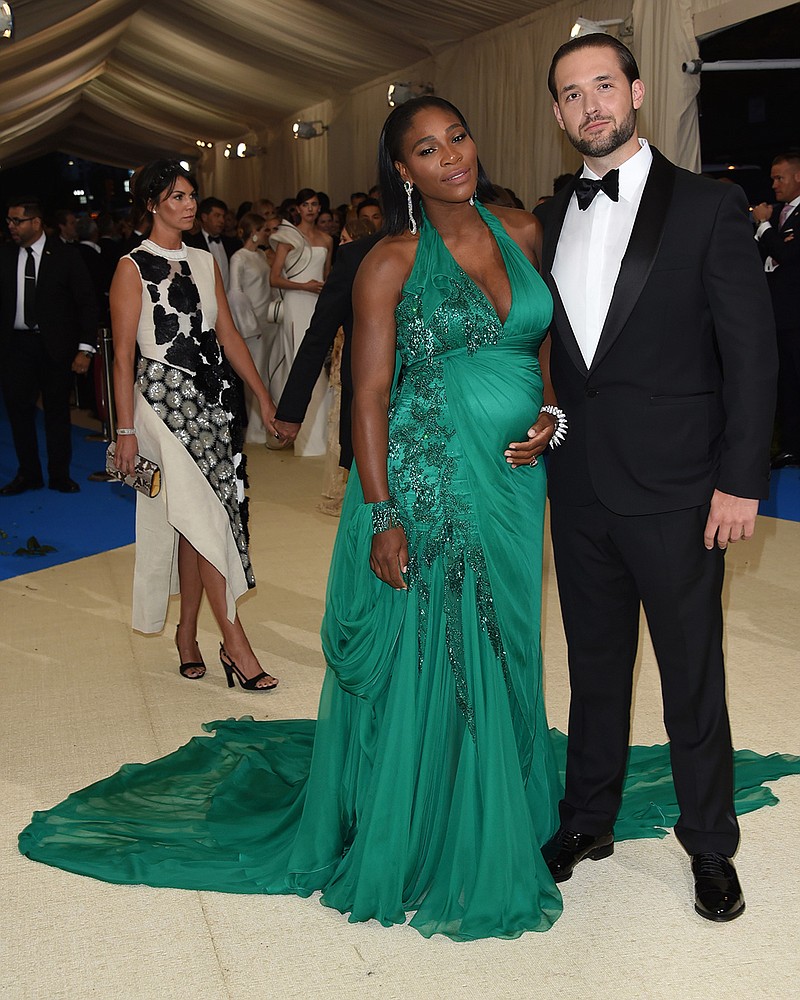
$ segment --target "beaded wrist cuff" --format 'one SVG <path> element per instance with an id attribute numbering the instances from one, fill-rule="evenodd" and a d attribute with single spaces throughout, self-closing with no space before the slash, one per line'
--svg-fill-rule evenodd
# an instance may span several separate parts
<path id="1" fill-rule="evenodd" d="M 382 532 L 401 525 L 395 500 L 391 497 L 387 500 L 370 504 L 373 530 L 374 534 Z"/>
<path id="2" fill-rule="evenodd" d="M 555 448 L 561 445 L 567 435 L 568 429 L 568 421 L 565 413 L 560 407 L 549 404 L 541 407 L 540 412 L 544 412 L 548 413 L 554 417 L 556 422 L 555 429 L 549 443 L 550 448 Z"/>

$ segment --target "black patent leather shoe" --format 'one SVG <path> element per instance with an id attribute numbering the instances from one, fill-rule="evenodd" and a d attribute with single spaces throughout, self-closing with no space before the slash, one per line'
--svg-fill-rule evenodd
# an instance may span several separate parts
<path id="1" fill-rule="evenodd" d="M 19 473 L 15 478 L 5 485 L 0 488 L 0 496 L 13 496 L 21 494 L 29 490 L 37 490 L 43 488 L 43 481 L 40 479 L 29 479 Z"/>
<path id="2" fill-rule="evenodd" d="M 692 856 L 691 866 L 695 884 L 695 909 L 698 914 L 707 919 L 719 922 L 730 921 L 741 915 L 745 909 L 745 903 L 735 867 L 729 858 L 721 854 L 706 852 Z"/>
<path id="3" fill-rule="evenodd" d="M 614 851 L 613 831 L 597 837 L 560 828 L 554 836 L 542 849 L 542 853 L 555 882 L 562 882 L 571 878 L 575 866 L 586 858 L 595 861 L 610 857 Z"/>
<path id="4" fill-rule="evenodd" d="M 80 492 L 80 486 L 74 481 L 67 477 L 68 478 L 51 479 L 49 483 L 49 489 L 63 493 L 75 493 Z"/>

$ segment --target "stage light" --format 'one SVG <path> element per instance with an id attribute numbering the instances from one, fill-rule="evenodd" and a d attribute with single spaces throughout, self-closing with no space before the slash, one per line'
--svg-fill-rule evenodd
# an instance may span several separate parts
<path id="1" fill-rule="evenodd" d="M 0 38 L 13 39 L 14 29 L 14 16 L 11 7 L 9 3 L 4 2 L 0 4 Z"/>
<path id="2" fill-rule="evenodd" d="M 306 121 L 298 120 L 292 125 L 293 139 L 311 139 L 322 136 L 328 130 L 329 126 L 325 124 L 320 120 Z"/>
<path id="3" fill-rule="evenodd" d="M 435 92 L 432 83 L 413 83 L 393 82 L 388 86 L 387 97 L 388 106 L 393 108 L 405 103 L 412 98 L 424 96 L 432 96 Z"/>

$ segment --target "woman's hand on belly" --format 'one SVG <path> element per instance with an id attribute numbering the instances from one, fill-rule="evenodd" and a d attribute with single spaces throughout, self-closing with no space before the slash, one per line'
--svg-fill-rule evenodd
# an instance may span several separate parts
<path id="1" fill-rule="evenodd" d="M 540 413 L 539 417 L 527 433 L 527 440 L 522 442 L 511 442 L 504 453 L 507 463 L 514 467 L 535 465 L 537 457 L 542 454 L 548 445 L 557 425 L 555 419 L 550 413 Z"/>

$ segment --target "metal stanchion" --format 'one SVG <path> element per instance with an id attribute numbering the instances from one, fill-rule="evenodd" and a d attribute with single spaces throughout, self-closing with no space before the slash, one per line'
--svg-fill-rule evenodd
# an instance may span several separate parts
<path id="1" fill-rule="evenodd" d="M 91 439 L 109 442 L 115 437 L 116 429 L 112 371 L 113 361 L 113 342 L 110 328 L 104 327 L 98 330 L 98 350 L 95 360 L 95 372 L 97 396 L 97 407 L 102 426 L 101 434 L 92 436 Z M 111 481 L 112 477 L 104 469 L 90 474 L 88 480 L 96 482 Z"/>

